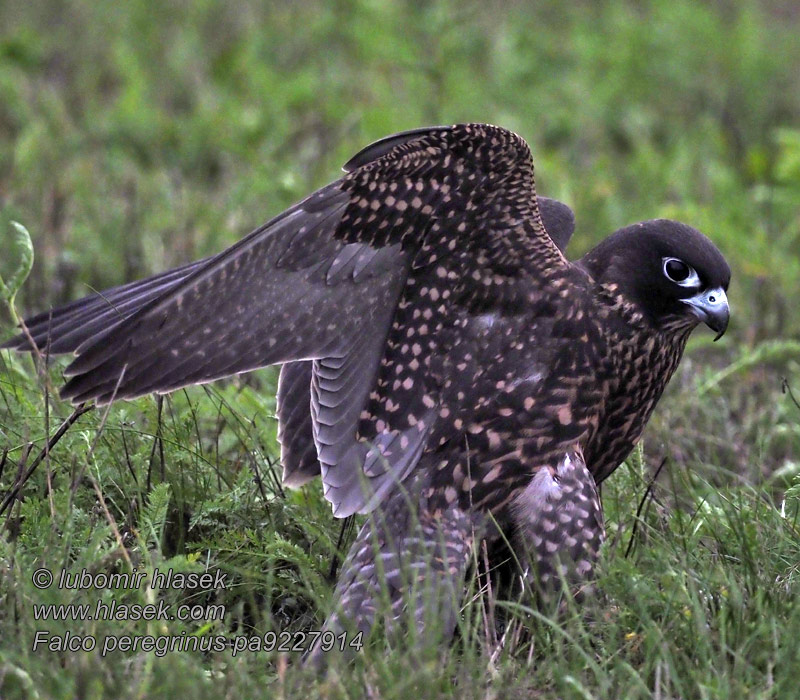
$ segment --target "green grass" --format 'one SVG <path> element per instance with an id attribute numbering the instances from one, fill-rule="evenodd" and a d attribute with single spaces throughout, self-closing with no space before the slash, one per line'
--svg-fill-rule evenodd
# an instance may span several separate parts
<path id="1" fill-rule="evenodd" d="M 92 411 L 80 416 L 40 463 L 0 522 L 0 694 L 3 698 L 148 697 L 292 697 L 795 698 L 800 652 L 795 633 L 800 627 L 800 409 L 784 386 L 800 398 L 800 42 L 800 15 L 791 3 L 735 1 L 711 4 L 687 2 L 523 3 L 398 2 L 274 3 L 93 3 L 43 1 L 0 3 L 0 275 L 9 288 L 25 251 L 12 220 L 31 231 L 36 256 L 31 274 L 16 296 L 16 310 L 28 312 L 217 251 L 337 174 L 339 166 L 371 139 L 424 124 L 477 120 L 509 126 L 531 142 L 540 192 L 573 205 L 579 225 L 569 253 L 576 257 L 611 231 L 634 220 L 666 216 L 683 220 L 711 235 L 733 266 L 731 329 L 720 344 L 698 331 L 636 454 L 602 487 L 608 530 L 597 599 L 556 619 L 488 595 L 480 578 L 470 577 L 458 637 L 451 647 L 388 650 L 378 634 L 348 667 L 335 663 L 326 680 L 298 668 L 297 655 L 268 652 L 110 652 L 31 651 L 37 630 L 97 637 L 261 634 L 318 627 L 330 602 L 332 561 L 348 544 L 315 482 L 300 491 L 282 491 L 276 459 L 273 370 L 175 394 Z M 3 351 L 0 361 L 0 499 L 73 410 L 55 398 L 63 361 L 48 368 Z M 226 589 L 90 591 L 36 589 L 31 574 L 41 568 L 91 572 L 223 570 L 229 577 Z M 34 604 L 111 602 L 226 605 L 223 621 L 35 621 Z M 505 611 L 507 637 L 484 617 L 490 602 Z M 4 307 L 1 330 L 10 332 L 13 314 Z M 650 491 L 651 475 L 664 458 L 668 462 Z"/>

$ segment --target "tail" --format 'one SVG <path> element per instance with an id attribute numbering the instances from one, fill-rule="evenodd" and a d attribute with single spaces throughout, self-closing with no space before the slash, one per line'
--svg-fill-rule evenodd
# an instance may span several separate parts
<path id="1" fill-rule="evenodd" d="M 464 580 L 476 537 L 476 526 L 468 513 L 456 507 L 434 513 L 413 506 L 407 492 L 397 488 L 382 509 L 373 512 L 360 530 L 348 554 L 334 594 L 334 611 L 326 621 L 324 629 L 338 635 L 347 632 L 349 641 L 359 635 L 363 642 L 373 627 L 382 623 L 388 637 L 407 631 L 416 643 L 426 645 L 451 638 L 455 629 L 464 589 Z M 305 661 L 317 667 L 325 666 L 325 650 L 317 643 Z"/>

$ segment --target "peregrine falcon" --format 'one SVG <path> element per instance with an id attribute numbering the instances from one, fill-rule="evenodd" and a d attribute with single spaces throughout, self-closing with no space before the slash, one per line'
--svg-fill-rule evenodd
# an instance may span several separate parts
<path id="1" fill-rule="evenodd" d="M 406 614 L 424 635 L 436 630 L 452 635 L 470 556 L 480 539 L 506 537 L 537 588 L 590 578 L 604 532 L 597 486 L 629 455 L 678 363 L 690 332 L 702 321 L 721 336 L 728 325 L 729 264 L 708 238 L 685 224 L 668 220 L 646 221 L 616 231 L 578 261 L 568 262 L 563 252 L 574 226 L 568 207 L 536 196 L 530 150 L 521 136 L 485 123 L 416 129 L 385 138 L 363 149 L 343 167 L 346 173 L 217 255 L 29 318 L 4 348 L 78 354 L 65 372 L 70 378 L 60 395 L 75 402 L 112 400 L 168 391 L 273 364 L 282 364 L 278 393 L 279 432 L 286 483 L 298 486 L 318 474 L 336 516 L 369 513 L 351 549 L 335 590 L 336 609 L 326 627 L 370 630 L 382 609 L 389 627 Z"/>

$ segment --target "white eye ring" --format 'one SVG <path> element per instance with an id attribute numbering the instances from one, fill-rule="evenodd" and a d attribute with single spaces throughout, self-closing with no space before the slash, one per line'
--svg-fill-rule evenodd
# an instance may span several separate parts
<path id="1" fill-rule="evenodd" d="M 697 273 L 692 267 L 678 258 L 670 257 L 664 257 L 662 260 L 662 266 L 663 274 L 672 282 L 682 287 L 686 288 L 699 289 L 701 286 L 701 282 Z M 682 279 L 677 279 L 670 274 L 668 265 L 671 263 L 677 263 L 687 270 L 687 275 Z"/>

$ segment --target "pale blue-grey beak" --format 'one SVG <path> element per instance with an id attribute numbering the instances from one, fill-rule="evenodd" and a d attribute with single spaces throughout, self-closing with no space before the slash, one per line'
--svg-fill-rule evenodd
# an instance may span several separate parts
<path id="1" fill-rule="evenodd" d="M 681 300 L 686 304 L 690 306 L 693 313 L 713 330 L 717 332 L 714 342 L 718 340 L 726 331 L 730 315 L 728 300 L 724 289 L 718 287 L 711 289 L 707 289 L 694 296 Z"/>

